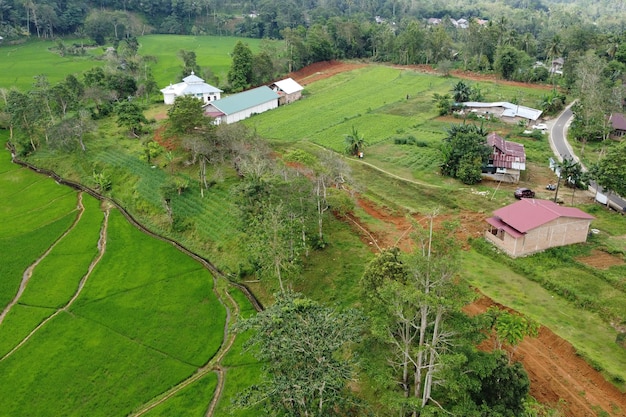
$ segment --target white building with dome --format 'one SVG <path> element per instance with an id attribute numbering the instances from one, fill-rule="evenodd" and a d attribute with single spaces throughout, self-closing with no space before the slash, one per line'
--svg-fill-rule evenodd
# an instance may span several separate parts
<path id="1" fill-rule="evenodd" d="M 219 89 L 209 84 L 205 83 L 203 79 L 195 75 L 193 70 L 190 75 L 184 78 L 182 82 L 176 84 L 172 84 L 160 90 L 163 94 L 165 104 L 173 104 L 177 96 L 190 95 L 202 100 L 205 105 L 221 98 L 222 90 Z"/>

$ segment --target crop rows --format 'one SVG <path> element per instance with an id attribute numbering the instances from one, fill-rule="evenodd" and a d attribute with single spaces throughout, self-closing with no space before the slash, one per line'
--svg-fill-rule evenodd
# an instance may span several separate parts
<path id="1" fill-rule="evenodd" d="M 379 109 L 406 99 L 406 95 L 429 94 L 423 92 L 435 88 L 441 89 L 447 81 L 441 78 L 426 76 L 412 72 L 384 67 L 369 67 L 339 75 L 313 84 L 308 88 L 311 94 L 301 101 L 289 105 L 272 112 L 267 112 L 252 119 L 249 124 L 254 125 L 262 136 L 279 140 L 298 140 L 313 136 L 320 136 L 327 130 L 341 124 L 352 125 L 358 128 L 364 123 L 363 119 L 373 113 L 379 113 Z M 380 110 L 380 116 L 384 116 L 384 110 Z M 411 122 L 402 120 L 403 125 Z M 349 129 L 343 133 L 350 133 Z"/>
<path id="2" fill-rule="evenodd" d="M 130 155 L 123 154 L 113 151 L 106 151 L 97 156 L 99 160 L 111 166 L 121 168 L 125 174 L 124 176 L 129 175 L 133 176 L 136 182 L 135 189 L 140 195 L 142 199 L 149 202 L 156 207 L 162 207 L 162 201 L 160 187 L 166 182 L 166 174 L 159 169 L 153 168 L 144 161 Z M 114 182 L 113 187 L 117 186 Z"/>

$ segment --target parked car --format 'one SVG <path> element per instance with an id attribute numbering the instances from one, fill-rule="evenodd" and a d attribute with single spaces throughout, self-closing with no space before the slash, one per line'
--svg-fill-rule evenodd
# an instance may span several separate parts
<path id="1" fill-rule="evenodd" d="M 555 191 L 557 187 L 557 185 L 553 183 L 551 183 L 546 186 L 546 189 L 551 191 Z"/>
<path id="2" fill-rule="evenodd" d="M 548 129 L 547 125 L 543 123 L 539 123 L 539 124 L 534 125 L 533 124 L 532 129 L 537 130 L 546 131 Z"/>
<path id="3" fill-rule="evenodd" d="M 517 188 L 514 193 L 514 197 L 518 199 L 525 198 L 534 198 L 535 196 L 535 192 L 530 189 L 526 188 Z"/>

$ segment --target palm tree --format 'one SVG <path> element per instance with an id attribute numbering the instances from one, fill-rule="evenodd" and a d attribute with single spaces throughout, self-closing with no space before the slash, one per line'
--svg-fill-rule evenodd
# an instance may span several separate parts
<path id="1" fill-rule="evenodd" d="M 346 149 L 346 153 L 357 156 L 367 144 L 363 136 L 359 134 L 358 130 L 353 126 L 350 134 L 345 135 Z"/>
<path id="2" fill-rule="evenodd" d="M 464 102 L 468 101 L 472 92 L 472 88 L 463 81 L 459 81 L 452 89 L 454 101 L 458 103 L 460 102 Z"/>
<path id="3" fill-rule="evenodd" d="M 582 175 L 582 171 L 579 163 L 572 158 L 568 157 L 564 157 L 562 162 L 557 164 L 556 170 L 557 168 L 559 171 L 557 185 L 555 192 L 554 201 L 556 204 L 560 185 L 561 179 L 564 178 L 569 181 L 573 180 L 577 182 L 576 180 L 580 181 L 580 176 Z M 575 176 L 578 178 L 573 178 Z"/>
<path id="4" fill-rule="evenodd" d="M 557 33 L 552 39 L 547 46 L 546 51 L 546 57 L 548 60 L 548 64 L 551 64 L 552 60 L 560 56 L 563 51 L 562 46 L 562 42 L 560 37 Z"/>

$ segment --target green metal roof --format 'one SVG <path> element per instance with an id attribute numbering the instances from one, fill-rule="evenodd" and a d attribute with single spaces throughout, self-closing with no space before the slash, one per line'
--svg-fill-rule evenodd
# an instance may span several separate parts
<path id="1" fill-rule="evenodd" d="M 236 94 L 209 103 L 227 115 L 233 114 L 270 101 L 279 98 L 279 95 L 266 86 L 262 86 Z"/>

